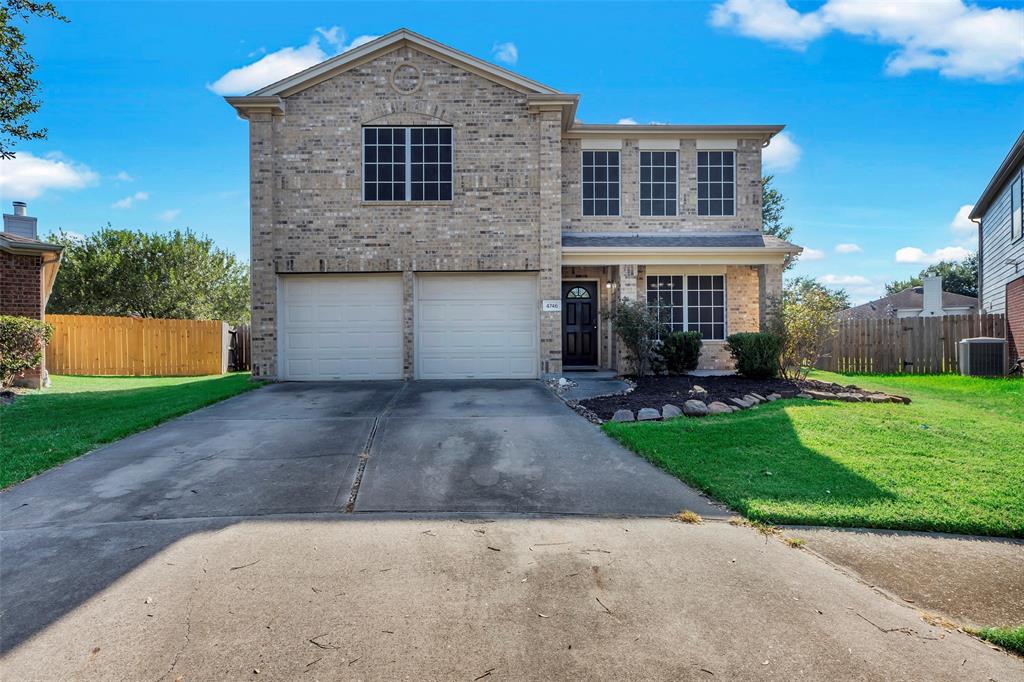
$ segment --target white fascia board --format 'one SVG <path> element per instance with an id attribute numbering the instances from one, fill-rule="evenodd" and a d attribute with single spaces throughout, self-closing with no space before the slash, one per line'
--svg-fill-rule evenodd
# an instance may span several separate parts
<path id="1" fill-rule="evenodd" d="M 696 145 L 697 150 L 735 150 L 738 146 L 738 140 L 735 138 L 697 138 Z"/>
<path id="2" fill-rule="evenodd" d="M 680 147 L 680 139 L 641 138 L 639 141 L 639 149 L 644 150 L 678 150 Z"/>
<path id="3" fill-rule="evenodd" d="M 743 249 L 710 247 L 704 248 L 660 248 L 644 249 L 640 248 L 624 249 L 612 247 L 562 247 L 562 265 L 615 265 L 628 264 L 645 265 L 708 264 L 741 265 L 783 264 L 791 251 L 787 249 L 775 249 L 759 248 Z"/>

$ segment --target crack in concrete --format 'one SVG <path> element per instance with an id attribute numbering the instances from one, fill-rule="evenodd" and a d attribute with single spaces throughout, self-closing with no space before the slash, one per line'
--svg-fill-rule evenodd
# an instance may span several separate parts
<path id="1" fill-rule="evenodd" d="M 401 387 L 394 393 L 373 421 L 363 449 L 359 454 L 359 463 L 347 503 L 344 510 L 347 513 L 353 513 L 358 494 L 378 429 L 382 425 L 393 409 L 399 397 L 407 387 L 409 383 L 403 383 Z M 338 497 L 340 498 L 341 490 L 339 490 Z"/>

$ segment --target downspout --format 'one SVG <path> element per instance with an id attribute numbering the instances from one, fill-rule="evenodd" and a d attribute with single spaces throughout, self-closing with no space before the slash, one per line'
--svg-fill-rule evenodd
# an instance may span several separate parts
<path id="1" fill-rule="evenodd" d="M 978 294 L 978 313 L 984 312 L 982 281 L 983 276 L 982 257 L 983 233 L 982 228 L 982 219 L 978 219 L 968 218 L 973 222 L 977 224 L 978 228 L 978 250 L 977 255 L 978 267 L 978 271 L 976 283 Z"/>

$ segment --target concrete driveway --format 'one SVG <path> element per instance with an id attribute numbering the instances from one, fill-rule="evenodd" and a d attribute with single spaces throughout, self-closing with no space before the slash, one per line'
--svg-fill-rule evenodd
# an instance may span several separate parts
<path id="1" fill-rule="evenodd" d="M 707 679 L 711 678 L 1014 679 L 1024 674 L 1024 665 L 966 636 L 929 625 L 912 610 L 847 577 L 816 557 L 719 521 L 692 527 L 661 518 L 685 507 L 717 520 L 725 514 L 685 486 L 613 443 L 535 382 L 279 384 L 248 393 L 118 442 L 0 494 L 0 678 L 5 679 L 509 679 Z"/>

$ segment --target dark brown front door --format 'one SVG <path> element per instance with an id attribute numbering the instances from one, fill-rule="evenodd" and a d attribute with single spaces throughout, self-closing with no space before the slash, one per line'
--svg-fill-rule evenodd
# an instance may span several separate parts
<path id="1" fill-rule="evenodd" d="M 565 282 L 562 289 L 563 303 L 563 365 L 567 367 L 580 366 L 596 366 L 598 361 L 597 350 L 597 334 L 598 330 L 597 315 L 597 297 L 596 284 L 592 282 Z"/>

